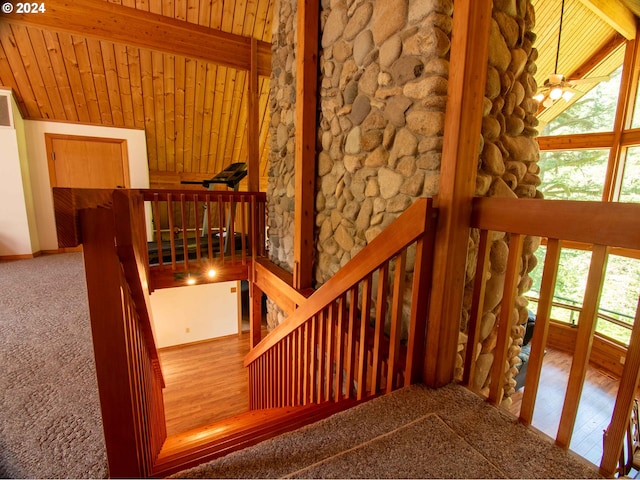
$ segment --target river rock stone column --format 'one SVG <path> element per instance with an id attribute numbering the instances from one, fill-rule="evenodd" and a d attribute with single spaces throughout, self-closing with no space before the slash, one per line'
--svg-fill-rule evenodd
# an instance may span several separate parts
<path id="1" fill-rule="evenodd" d="M 277 2 L 274 11 L 272 45 L 272 72 L 270 80 L 270 90 L 269 105 L 271 116 L 269 135 L 269 175 L 267 196 L 269 256 L 272 261 L 290 272 L 293 272 L 294 205 L 295 183 L 294 175 L 295 161 L 295 105 L 296 101 L 295 86 L 296 1 L 283 0 Z M 286 316 L 274 303 L 268 300 L 267 321 L 269 329 L 275 328 Z"/>
<path id="2" fill-rule="evenodd" d="M 454 0 L 322 0 L 319 64 L 319 102 L 316 194 L 316 287 L 324 283 L 418 198 L 438 194 L 449 69 L 449 54 Z M 476 196 L 536 197 L 539 180 L 537 162 L 535 81 L 534 14 L 530 0 L 494 0 L 482 137 L 479 151 Z M 273 261 L 291 271 L 293 263 L 293 230 L 295 103 L 295 0 L 276 1 L 271 94 L 271 145 L 268 195 L 270 254 Z M 485 390 L 495 345 L 496 324 L 508 250 L 508 236 L 496 235 L 493 239 L 490 274 L 483 318 L 477 372 L 473 382 L 477 389 Z M 517 309 L 513 314 L 512 342 L 506 376 L 506 397 L 512 393 L 512 378 L 526 318 L 526 301 L 522 296 L 532 281 L 527 274 L 535 265 L 536 239 L 527 239 L 522 259 L 522 276 L 518 289 Z M 468 293 L 461 323 L 457 375 L 461 376 L 470 298 Z M 467 281 L 471 285 L 477 257 L 478 236 L 476 231 L 470 236 Z M 285 317 L 270 305 L 269 323 L 274 326 Z"/>
<path id="3" fill-rule="evenodd" d="M 529 198 L 542 196 L 536 188 L 540 183 L 538 162 L 539 156 L 535 114 L 539 105 L 533 98 L 537 88 L 535 79 L 537 51 L 533 46 L 536 37 L 532 30 L 535 26 L 535 16 L 531 2 L 523 0 L 495 0 L 489 50 L 489 62 L 485 95 L 485 106 L 482 130 L 482 146 L 475 195 L 508 198 L 524 197 Z M 505 279 L 509 234 L 493 233 L 490 254 L 490 269 L 486 287 L 478 348 L 479 354 L 474 378 L 471 380 L 473 388 L 487 394 L 497 337 L 497 322 Z M 519 355 L 528 314 L 527 301 L 523 296 L 530 288 L 532 281 L 528 274 L 536 265 L 535 251 L 539 245 L 539 238 L 527 237 L 524 243 L 515 309 L 511 314 L 511 342 L 505 367 L 504 402 L 508 405 L 515 386 L 513 378 L 518 372 Z M 474 231 L 470 238 L 465 307 L 461 327 L 457 377 L 462 375 L 462 353 L 465 348 L 468 316 L 479 237 Z"/>

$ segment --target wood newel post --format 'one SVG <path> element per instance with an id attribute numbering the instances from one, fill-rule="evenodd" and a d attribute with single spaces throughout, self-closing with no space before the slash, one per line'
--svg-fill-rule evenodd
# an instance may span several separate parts
<path id="1" fill-rule="evenodd" d="M 313 273 L 315 182 L 315 162 L 317 127 L 317 102 L 319 11 L 319 0 L 306 0 L 298 2 L 297 19 L 296 80 L 296 126 L 295 149 L 295 196 L 294 263 L 293 268 L 295 289 L 303 289 L 312 287 Z"/>
<path id="2" fill-rule="evenodd" d="M 488 44 L 491 20 L 492 2 L 488 0 L 456 0 L 453 21 L 449 80 L 438 200 L 439 218 L 436 235 L 433 274 L 433 285 L 429 310 L 423 378 L 425 385 L 437 387 L 450 383 L 453 379 L 465 280 L 465 269 L 473 199 L 475 187 L 488 56 Z"/>
<path id="3" fill-rule="evenodd" d="M 84 258 L 95 361 L 110 477 L 143 477 L 148 475 L 139 455 L 139 448 L 135 428 L 136 417 L 132 400 L 134 393 L 131 388 L 130 369 L 127 358 L 127 343 L 122 305 L 121 286 L 121 278 L 122 274 L 116 251 L 114 218 L 111 208 L 81 209 L 80 214 Z"/>
<path id="4" fill-rule="evenodd" d="M 250 308 L 250 345 L 253 349 L 261 340 L 262 316 L 262 292 L 255 282 L 249 282 Z"/>

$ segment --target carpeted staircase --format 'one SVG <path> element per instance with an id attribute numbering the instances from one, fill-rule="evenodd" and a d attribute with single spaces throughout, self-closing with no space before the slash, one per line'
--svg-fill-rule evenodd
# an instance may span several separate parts
<path id="1" fill-rule="evenodd" d="M 219 459 L 176 474 L 172 478 L 272 478 L 279 477 L 304 478 L 599 478 L 597 468 L 578 457 L 562 450 L 541 434 L 516 422 L 512 416 L 493 407 L 462 387 L 451 385 L 437 390 L 431 390 L 421 386 L 409 387 L 360 405 L 294 432 L 288 433 Z"/>

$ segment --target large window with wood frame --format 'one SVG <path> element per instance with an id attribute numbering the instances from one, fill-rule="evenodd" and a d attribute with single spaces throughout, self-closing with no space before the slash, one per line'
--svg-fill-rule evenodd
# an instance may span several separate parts
<path id="1" fill-rule="evenodd" d="M 612 72 L 609 80 L 602 82 L 571 104 L 553 119 L 548 119 L 540 130 L 540 190 L 546 199 L 617 202 L 640 202 L 640 99 L 637 92 L 638 52 L 627 51 L 623 65 Z M 599 306 L 596 333 L 619 344 L 628 345 L 640 291 L 640 252 L 617 250 L 609 253 Z M 565 245 L 562 251 L 551 316 L 553 320 L 576 326 L 582 305 L 591 256 L 590 247 L 581 245 Z M 538 269 L 532 273 L 534 283 L 531 291 L 532 311 L 536 309 L 536 298 L 542 272 Z M 544 260 L 546 250 L 543 244 L 536 254 L 540 265 Z"/>

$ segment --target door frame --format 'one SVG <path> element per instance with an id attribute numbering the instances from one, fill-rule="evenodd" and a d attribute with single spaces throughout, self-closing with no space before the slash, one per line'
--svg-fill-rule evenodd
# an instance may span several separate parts
<path id="1" fill-rule="evenodd" d="M 50 183 L 51 188 L 58 186 L 55 168 L 55 164 L 53 158 L 53 140 L 61 139 L 65 140 L 120 144 L 122 155 L 121 159 L 123 171 L 123 180 L 125 188 L 130 188 L 130 176 L 127 140 L 123 139 L 103 137 L 98 137 L 75 135 L 61 134 L 45 133 L 45 141 Z"/>

